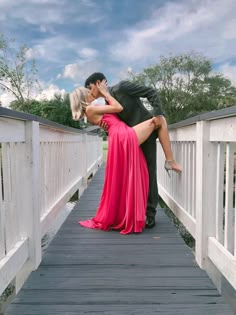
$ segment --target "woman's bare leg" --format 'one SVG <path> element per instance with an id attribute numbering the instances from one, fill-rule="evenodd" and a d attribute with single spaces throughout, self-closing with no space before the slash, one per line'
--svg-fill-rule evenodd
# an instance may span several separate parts
<path id="1" fill-rule="evenodd" d="M 170 167 L 168 168 L 177 172 L 181 172 L 182 170 L 182 169 L 181 165 L 176 162 L 174 158 L 172 149 L 171 148 L 171 144 L 169 136 L 168 127 L 165 118 L 163 117 L 161 125 L 158 129 L 158 137 L 165 155 L 166 161 L 165 166 L 167 163 L 167 167 Z"/>
<path id="2" fill-rule="evenodd" d="M 172 151 L 171 146 L 168 129 L 167 124 L 165 119 L 162 119 L 162 123 L 158 129 L 158 137 L 165 155 L 166 161 L 171 169 L 177 172 L 181 172 L 182 171 L 182 167 L 174 160 L 173 152 Z M 139 145 L 141 144 L 149 137 L 156 127 L 154 123 L 152 122 L 152 118 L 148 120 L 143 122 L 133 127 L 133 128 L 136 133 L 138 140 Z"/>
<path id="3" fill-rule="evenodd" d="M 154 130 L 155 129 L 155 125 L 156 124 L 152 123 L 152 119 L 148 119 L 150 120 L 147 120 L 132 127 L 134 130 L 137 136 L 139 145 L 141 145 L 151 134 Z"/>
<path id="4" fill-rule="evenodd" d="M 165 155 L 166 160 L 174 160 L 173 153 L 171 147 L 171 146 L 168 129 L 166 121 L 164 117 L 162 117 L 162 123 L 160 127 L 158 129 L 158 134 L 159 140 L 160 142 Z"/>

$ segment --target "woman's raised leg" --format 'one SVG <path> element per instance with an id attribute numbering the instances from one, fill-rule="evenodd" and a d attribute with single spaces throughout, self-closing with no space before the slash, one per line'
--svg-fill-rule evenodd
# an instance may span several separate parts
<path id="1" fill-rule="evenodd" d="M 149 119 L 132 127 L 136 133 L 138 140 L 139 145 L 141 145 L 151 134 L 154 130 L 155 129 L 155 125 L 152 121 L 152 119 Z"/>
<path id="2" fill-rule="evenodd" d="M 165 168 L 167 171 L 172 170 L 179 173 L 183 170 L 182 169 L 181 165 L 176 162 L 174 158 L 172 149 L 171 148 L 171 144 L 169 136 L 168 127 L 165 118 L 163 117 L 161 125 L 158 129 L 158 137 L 165 155 L 166 160 L 165 163 Z"/>
<path id="3" fill-rule="evenodd" d="M 166 160 L 165 165 L 166 171 L 173 170 L 176 172 L 180 172 L 183 170 L 182 169 L 181 165 L 177 163 L 174 159 L 173 153 L 171 147 L 171 146 L 168 129 L 167 124 L 165 119 L 162 119 L 162 123 L 161 124 L 158 128 L 158 137 L 165 155 Z M 155 124 L 154 124 L 152 119 L 143 122 L 133 127 L 133 128 L 136 133 L 138 140 L 139 145 L 143 143 L 151 134 L 156 128 Z"/>

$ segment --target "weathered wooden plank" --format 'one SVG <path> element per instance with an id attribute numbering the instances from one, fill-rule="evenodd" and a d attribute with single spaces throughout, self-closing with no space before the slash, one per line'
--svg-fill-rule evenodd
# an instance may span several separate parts
<path id="1" fill-rule="evenodd" d="M 171 315 L 217 315 L 232 315 L 231 311 L 226 309 L 225 305 L 221 304 L 216 305 L 212 304 L 207 305 L 205 304 L 190 304 L 182 303 L 184 304 L 155 305 L 157 304 L 143 305 L 130 304 L 126 305 L 115 305 L 111 304 L 97 305 L 69 305 L 65 304 L 55 305 L 37 305 L 27 304 L 23 305 L 17 304 L 12 304 L 4 315 L 19 315 L 68 315 L 115 315 L 154 315 L 158 314 Z"/>
<path id="2" fill-rule="evenodd" d="M 40 275 L 33 278 L 25 284 L 24 289 L 31 290 L 53 290 L 55 287 L 59 290 L 69 290 L 73 287 L 73 290 L 87 290 L 100 289 L 104 287 L 109 290 L 117 289 L 144 290 L 152 288 L 154 290 L 179 290 L 188 289 L 192 290 L 193 287 L 198 290 L 215 290 L 212 282 L 205 277 L 190 278 L 178 277 L 157 277 L 153 275 L 149 277 L 145 277 L 140 275 L 133 276 L 135 275 L 120 276 L 111 272 L 109 275 L 101 274 L 100 276 L 90 277 L 81 276 L 73 277 L 72 272 L 70 277 L 55 277 L 49 276 L 44 278 Z M 62 268 L 62 274 L 64 271 Z"/>
<path id="3" fill-rule="evenodd" d="M 66 234 L 70 233 L 71 235 L 75 234 L 79 233 L 77 232 L 83 233 L 83 230 L 86 230 L 86 228 L 80 226 L 77 222 L 78 218 L 71 226 L 63 227 L 61 232 L 62 234 Z M 173 227 L 157 227 L 158 229 L 158 233 L 163 233 L 161 234 L 165 235 L 165 233 L 169 233 L 171 232 L 176 234 L 177 236 L 176 229 Z M 82 219 L 82 220 L 86 220 L 90 218 L 91 218 L 91 216 L 87 216 L 83 218 Z M 131 236 L 127 235 L 122 236 L 128 238 Z M 118 234 L 121 234 L 117 231 L 114 231 Z M 104 233 L 103 231 L 99 231 L 101 234 L 101 232 Z"/>
<path id="4" fill-rule="evenodd" d="M 115 266 L 107 265 L 105 269 L 103 265 L 96 265 L 95 269 L 88 265 L 79 265 L 61 266 L 63 267 L 52 265 L 54 266 L 40 266 L 38 270 L 32 273 L 28 281 L 34 281 L 34 279 L 38 277 L 42 277 L 41 279 L 42 281 L 43 277 L 67 278 L 71 276 L 77 278 L 84 277 L 96 279 L 102 276 L 107 277 L 113 276 L 122 277 L 132 277 L 143 276 L 143 278 L 157 277 L 162 278 L 170 277 L 177 278 L 181 277 L 184 278 L 189 278 L 193 279 L 194 277 L 204 279 L 210 280 L 206 275 L 205 271 L 202 270 L 197 267 L 188 267 L 180 266 L 176 268 L 166 266 L 158 268 L 155 266 L 148 266 L 148 268 L 143 268 L 145 267 L 141 265 L 133 266 L 125 265 Z"/>
<path id="5" fill-rule="evenodd" d="M 95 244 L 97 245 L 101 243 L 101 240 L 103 245 L 121 245 L 126 246 L 131 245 L 133 244 L 133 240 L 129 238 L 128 239 L 124 238 L 123 239 L 111 236 L 109 239 L 102 237 L 102 238 L 97 235 L 97 237 L 92 237 L 89 235 L 83 235 L 83 238 L 79 235 L 67 235 L 67 238 L 64 234 L 63 237 L 61 234 L 53 240 L 51 244 L 51 246 L 61 246 L 59 245 L 66 246 L 66 245 L 77 246 L 84 245 L 89 246 Z M 159 235 L 157 235 L 150 238 L 139 238 L 135 243 L 137 246 L 142 245 L 156 245 L 154 244 L 163 245 L 173 246 L 181 244 L 185 246 L 183 239 L 174 237 L 166 236 L 168 237 L 163 237 Z"/>
<path id="6" fill-rule="evenodd" d="M 122 264 L 129 265 L 140 265 L 140 264 L 149 266 L 151 265 L 155 266 L 159 266 L 163 265 L 174 266 L 180 265 L 185 266 L 191 266 L 195 264 L 191 254 L 186 254 L 180 257 L 176 257 L 176 253 L 170 252 L 163 256 L 157 256 L 154 252 L 148 257 L 143 257 L 142 253 L 136 254 L 132 256 L 122 256 L 122 254 L 112 257 L 110 253 L 97 252 L 97 253 L 89 251 L 85 254 L 84 252 L 67 254 L 62 252 L 60 253 L 48 253 L 46 252 L 43 258 L 42 265 L 78 265 L 82 264 L 97 265 L 101 264 L 105 266 L 106 265 L 118 265 Z"/>
<path id="7" fill-rule="evenodd" d="M 95 252 L 99 251 L 103 251 L 104 253 L 108 253 L 121 250 L 121 253 L 128 254 L 136 254 L 139 250 L 139 245 L 136 244 L 135 248 L 132 244 L 116 244 L 115 248 L 111 249 L 109 244 L 102 244 L 96 243 L 97 247 L 95 249 L 93 244 L 85 244 L 83 247 L 85 253 L 92 251 Z M 175 246 L 173 249 L 173 244 L 169 245 L 170 244 L 157 244 L 156 246 L 152 244 L 145 244 L 145 249 L 141 251 L 143 252 L 141 254 L 145 255 L 151 253 L 149 254 L 153 253 L 153 248 L 156 248 L 157 251 L 162 254 L 170 251 L 171 250 L 177 254 L 175 255 L 181 255 L 185 253 L 189 255 L 190 254 L 188 248 L 185 248 L 183 244 L 175 244 Z M 58 245 L 54 243 L 47 251 L 49 253 L 54 252 L 58 252 L 63 251 L 63 253 L 67 252 L 72 252 L 77 253 L 75 252 L 81 251 L 81 245 L 79 244 L 67 245 L 61 245 L 63 244 Z"/>
<path id="8" fill-rule="evenodd" d="M 25 304 L 65 304 L 72 305 L 83 304 L 81 305 L 90 304 L 134 304 L 138 305 L 153 304 L 190 304 L 206 304 L 210 303 L 219 304 L 225 303 L 224 299 L 214 290 L 165 290 L 161 289 L 159 290 L 151 288 L 147 289 L 115 289 L 107 288 L 86 290 L 82 289 L 59 290 L 55 288 L 52 290 L 21 290 L 14 300 L 14 303 Z"/>

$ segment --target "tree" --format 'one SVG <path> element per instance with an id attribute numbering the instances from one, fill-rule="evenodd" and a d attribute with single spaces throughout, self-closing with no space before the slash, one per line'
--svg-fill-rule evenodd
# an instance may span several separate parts
<path id="1" fill-rule="evenodd" d="M 4 91 L 6 91 L 13 95 L 17 102 L 22 104 L 29 102 L 34 92 L 39 89 L 39 84 L 37 78 L 37 71 L 34 60 L 29 61 L 27 57 L 29 50 L 25 45 L 21 46 L 18 51 L 12 48 L 13 41 L 5 38 L 2 33 L 0 35 L 0 88 Z"/>
<path id="2" fill-rule="evenodd" d="M 52 100 L 46 100 L 38 101 L 33 98 L 40 89 L 37 77 L 37 71 L 34 60 L 28 61 L 28 55 L 29 49 L 24 45 L 20 47 L 18 51 L 14 50 L 11 46 L 14 41 L 5 38 L 3 34 L 0 34 L 0 89 L 8 92 L 14 96 L 15 100 L 9 105 L 12 109 L 36 115 L 56 122 L 65 125 L 77 128 L 82 128 L 87 126 L 85 124 L 73 121 L 71 113 L 69 97 L 68 95 L 64 96 L 60 94 L 55 95 Z"/>
<path id="3" fill-rule="evenodd" d="M 60 94 L 55 94 L 54 98 L 51 100 L 45 100 L 41 103 L 42 108 L 40 116 L 47 119 L 54 121 L 61 124 L 73 127 L 80 127 L 80 123 L 73 120 L 72 117 L 72 112 L 71 114 L 69 95 L 67 94 L 64 96 Z"/>
<path id="4" fill-rule="evenodd" d="M 64 95 L 60 94 L 55 94 L 54 98 L 50 100 L 44 100 L 40 101 L 36 100 L 31 100 L 26 103 L 22 103 L 18 101 L 15 101 L 11 103 L 10 107 L 15 110 L 29 113 L 64 125 L 81 129 L 87 126 L 79 121 L 73 121 L 70 106 L 69 94 Z"/>
<path id="5" fill-rule="evenodd" d="M 141 73 L 136 75 L 131 72 L 129 74 L 132 80 L 152 87 L 158 89 L 159 94 L 161 99 L 162 107 L 170 124 L 187 118 L 196 114 L 233 105 L 236 99 L 236 89 L 229 80 L 225 78 L 220 74 L 214 74 L 212 71 L 212 66 L 210 61 L 201 55 L 193 54 L 186 54 L 184 55 L 165 57 L 161 56 L 159 64 L 144 69 Z"/>

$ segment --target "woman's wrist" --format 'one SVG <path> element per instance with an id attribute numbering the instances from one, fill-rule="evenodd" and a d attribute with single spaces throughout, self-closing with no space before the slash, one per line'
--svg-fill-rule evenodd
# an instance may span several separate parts
<path id="1" fill-rule="evenodd" d="M 110 94 L 107 92 L 105 93 L 103 93 L 105 99 L 109 99 L 110 98 Z"/>

